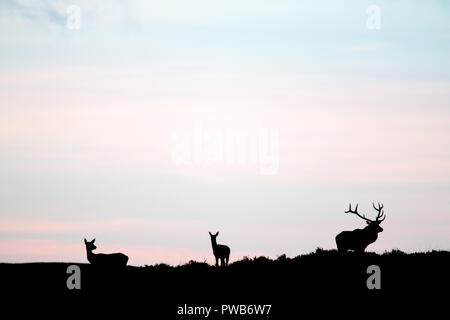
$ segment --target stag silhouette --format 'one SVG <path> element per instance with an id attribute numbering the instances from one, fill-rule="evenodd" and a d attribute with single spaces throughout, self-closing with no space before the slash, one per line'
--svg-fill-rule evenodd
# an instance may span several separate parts
<path id="1" fill-rule="evenodd" d="M 118 267 L 125 267 L 128 261 L 128 256 L 122 253 L 116 253 L 108 254 L 100 253 L 96 254 L 92 252 L 97 248 L 94 243 L 95 242 L 95 238 L 91 241 L 87 241 L 85 238 L 84 241 L 86 248 L 87 256 L 87 260 L 93 265 L 99 266 Z"/>
<path id="2" fill-rule="evenodd" d="M 217 244 L 217 243 L 216 239 L 219 233 L 218 231 L 214 236 L 210 231 L 209 233 L 210 237 L 214 256 L 215 256 L 216 264 L 214 265 L 218 266 L 219 258 L 221 263 L 221 266 L 227 266 L 229 261 L 230 252 L 230 248 L 229 247 L 225 245 Z"/>
<path id="3" fill-rule="evenodd" d="M 352 231 L 344 231 L 338 234 L 335 239 L 337 246 L 339 252 L 345 252 L 351 250 L 358 252 L 364 252 L 367 246 L 372 243 L 376 241 L 378 237 L 378 233 L 382 232 L 384 229 L 380 227 L 380 223 L 384 220 L 386 216 L 384 215 L 383 204 L 378 203 L 378 207 L 376 207 L 374 203 L 372 203 L 374 208 L 378 213 L 375 220 L 371 220 L 367 218 L 363 215 L 361 216 L 358 212 L 358 203 L 353 211 L 350 203 L 349 210 L 345 211 L 345 213 L 351 213 L 356 215 L 367 222 L 368 225 L 363 229 L 356 229 Z"/>

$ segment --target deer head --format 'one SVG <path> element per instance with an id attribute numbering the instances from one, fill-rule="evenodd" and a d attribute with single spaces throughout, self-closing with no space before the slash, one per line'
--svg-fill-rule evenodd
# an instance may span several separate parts
<path id="1" fill-rule="evenodd" d="M 210 231 L 209 234 L 212 240 L 214 238 L 215 239 L 219 234 L 219 232 L 216 232 L 216 234 L 212 234 Z"/>
<path id="2" fill-rule="evenodd" d="M 365 220 L 368 225 L 369 226 L 365 228 L 369 228 L 378 233 L 383 231 L 383 228 L 381 228 L 380 224 L 385 218 L 384 212 L 383 208 L 384 208 L 383 204 L 378 203 L 378 207 L 377 208 L 373 202 L 373 208 L 378 212 L 375 220 L 372 220 L 365 217 L 365 215 L 360 215 L 357 210 L 358 210 L 358 204 L 356 205 L 355 210 L 352 210 L 351 205 L 350 203 L 349 206 L 349 210 L 345 211 L 345 213 L 351 213 L 356 215 L 362 219 Z"/>
<path id="3" fill-rule="evenodd" d="M 90 251 L 92 251 L 96 249 L 97 248 L 94 243 L 95 242 L 95 238 L 91 241 L 90 242 L 85 239 L 84 240 L 85 245 L 87 250 Z"/>
<path id="4" fill-rule="evenodd" d="M 213 244 L 214 246 L 217 242 L 216 241 L 217 235 L 218 237 L 219 232 L 216 232 L 216 234 L 212 234 L 210 231 L 209 233 L 211 240 L 211 241 Z"/>

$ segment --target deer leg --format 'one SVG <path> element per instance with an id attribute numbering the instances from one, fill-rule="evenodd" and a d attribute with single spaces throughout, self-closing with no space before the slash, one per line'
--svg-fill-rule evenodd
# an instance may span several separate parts
<path id="1" fill-rule="evenodd" d="M 219 258 L 217 257 L 215 257 L 216 261 L 215 266 L 218 266 L 219 262 Z"/>

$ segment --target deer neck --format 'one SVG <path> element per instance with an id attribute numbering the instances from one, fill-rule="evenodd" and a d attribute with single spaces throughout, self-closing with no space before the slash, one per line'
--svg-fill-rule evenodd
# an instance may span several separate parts
<path id="1" fill-rule="evenodd" d="M 378 232 L 369 226 L 368 226 L 363 229 L 370 237 L 371 238 L 375 240 L 376 240 L 378 236 Z"/>
<path id="2" fill-rule="evenodd" d="M 215 240 L 211 239 L 212 248 L 215 249 L 217 247 L 217 243 L 215 239 L 213 239 Z"/>
<path id="3" fill-rule="evenodd" d="M 95 255 L 92 251 L 93 250 L 88 250 L 86 247 L 87 255 L 87 259 L 89 262 L 93 262 L 92 261 Z"/>

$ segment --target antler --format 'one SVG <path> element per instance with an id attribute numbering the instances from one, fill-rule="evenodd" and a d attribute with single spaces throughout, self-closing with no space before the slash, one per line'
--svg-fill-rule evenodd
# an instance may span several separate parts
<path id="1" fill-rule="evenodd" d="M 382 210 L 384 207 L 384 205 L 378 202 L 378 208 L 376 207 L 374 203 L 372 203 L 374 208 L 378 213 L 375 221 L 376 221 L 380 223 L 387 217 L 384 214 L 384 210 Z"/>
<path id="2" fill-rule="evenodd" d="M 356 206 L 354 212 L 351 207 L 351 202 L 349 205 L 349 210 L 344 212 L 347 213 L 351 213 L 355 214 L 359 217 L 367 221 L 373 221 L 365 217 L 365 215 L 362 215 L 362 216 L 357 212 L 358 208 L 358 203 Z"/>

